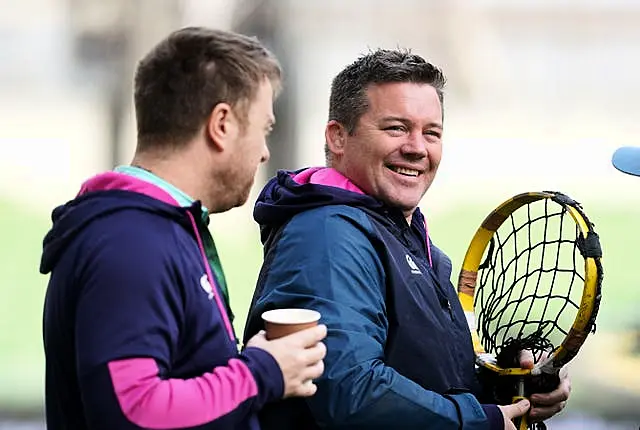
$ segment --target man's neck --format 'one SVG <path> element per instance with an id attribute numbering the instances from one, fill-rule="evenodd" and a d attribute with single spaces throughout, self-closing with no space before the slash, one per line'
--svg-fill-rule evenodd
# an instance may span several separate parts
<path id="1" fill-rule="evenodd" d="M 170 154 L 154 154 L 148 153 L 136 154 L 132 160 L 131 165 L 148 171 L 171 184 L 186 194 L 193 199 L 201 201 L 204 206 L 210 208 L 213 203 L 212 199 L 205 186 L 206 178 L 201 175 L 196 161 L 192 161 L 188 153 L 186 152 L 173 152 Z"/>
<path id="2" fill-rule="evenodd" d="M 412 210 L 411 213 L 407 214 L 405 211 L 405 218 L 409 226 L 410 225 L 412 224 L 413 212 Z"/>

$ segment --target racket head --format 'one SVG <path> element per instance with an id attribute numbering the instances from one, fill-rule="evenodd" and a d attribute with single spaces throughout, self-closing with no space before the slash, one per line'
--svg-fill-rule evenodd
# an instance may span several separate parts
<path id="1" fill-rule="evenodd" d="M 464 258 L 458 284 L 458 296 L 469 324 L 477 364 L 500 375 L 537 375 L 543 373 L 554 374 L 575 356 L 589 333 L 595 329 L 595 319 L 600 305 L 603 274 L 601 260 L 602 254 L 598 236 L 579 203 L 562 193 L 545 191 L 518 194 L 502 203 L 486 217 L 472 239 Z M 531 267 L 531 255 L 541 242 L 545 248 L 547 232 L 545 225 L 544 241 L 531 236 L 535 233 L 531 228 L 516 230 L 514 219 L 515 214 L 530 210 L 530 206 L 537 202 L 557 206 L 560 223 L 572 221 L 574 225 L 573 251 L 575 262 L 580 263 L 578 268 L 574 265 L 579 277 L 571 279 L 572 284 L 576 279 L 580 285 L 571 293 L 578 298 L 572 300 L 568 296 L 566 301 L 572 305 L 561 309 L 571 318 L 564 317 L 566 327 L 560 329 L 559 336 L 563 340 L 552 343 L 547 357 L 539 356 L 532 370 L 513 365 L 499 365 L 496 357 L 505 346 L 504 341 L 515 343 L 519 341 L 518 336 L 530 336 L 536 322 L 530 328 L 527 320 L 522 321 L 517 336 L 502 336 L 503 345 L 490 340 L 492 330 L 501 329 L 504 325 L 492 326 L 488 317 L 478 325 L 478 320 L 488 313 L 499 314 L 500 299 L 496 303 L 483 302 L 484 293 L 493 294 L 498 297 L 503 293 L 495 294 L 496 285 L 489 285 L 488 278 L 478 282 L 479 272 L 486 271 L 487 262 L 491 266 L 490 258 L 495 258 L 495 245 L 503 246 L 496 234 L 508 219 L 513 226 L 513 237 L 520 233 L 529 239 L 528 248 L 521 252 L 514 251 L 516 261 L 527 258 L 527 268 Z M 514 278 L 511 286 L 504 275 L 500 281 L 508 289 L 526 289 L 527 281 L 532 278 L 532 273 L 546 274 L 553 270 L 545 268 L 544 254 L 539 268 L 519 277 Z M 554 281 L 545 297 L 537 292 L 519 295 L 531 303 L 527 318 L 536 301 L 547 300 L 546 311 L 550 301 L 557 302 L 562 297 L 552 292 Z M 557 242 L 558 254 L 561 247 L 571 249 L 571 239 L 561 239 Z M 502 301 L 514 312 L 518 312 L 518 299 Z M 542 330 L 541 326 L 555 323 L 542 319 L 538 324 L 538 330 Z M 536 222 L 548 221 L 543 215 L 532 219 Z M 559 273 L 565 271 L 558 268 L 558 261 L 554 270 Z M 510 231 L 507 223 L 505 231 Z"/>

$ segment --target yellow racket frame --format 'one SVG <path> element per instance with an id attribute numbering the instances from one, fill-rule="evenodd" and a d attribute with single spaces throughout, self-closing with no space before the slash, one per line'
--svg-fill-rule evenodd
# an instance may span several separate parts
<path id="1" fill-rule="evenodd" d="M 585 257 L 585 276 L 583 292 L 578 312 L 570 330 L 560 346 L 541 362 L 535 364 L 532 369 L 514 368 L 502 368 L 493 361 L 491 355 L 486 353 L 482 345 L 475 324 L 474 296 L 478 272 L 482 257 L 493 235 L 507 218 L 515 211 L 526 204 L 543 199 L 552 199 L 561 194 L 552 192 L 527 192 L 515 196 L 504 202 L 488 215 L 476 232 L 467 250 L 459 277 L 458 288 L 458 296 L 469 323 L 477 363 L 501 375 L 536 375 L 542 372 L 549 373 L 557 372 L 561 367 L 573 358 L 584 342 L 592 327 L 594 319 L 599 307 L 602 272 L 599 262 L 600 257 Z M 593 231 L 592 225 L 577 205 L 565 204 L 553 201 L 565 208 L 578 226 L 581 234 L 586 239 L 588 233 Z"/>

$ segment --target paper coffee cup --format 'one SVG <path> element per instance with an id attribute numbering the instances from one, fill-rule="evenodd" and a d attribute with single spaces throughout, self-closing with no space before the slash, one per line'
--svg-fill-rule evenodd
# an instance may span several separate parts
<path id="1" fill-rule="evenodd" d="M 291 308 L 285 309 L 276 309 L 264 312 L 261 316 L 265 324 L 266 336 L 268 340 L 277 339 L 290 334 L 318 325 L 321 316 L 319 312 L 309 309 Z"/>

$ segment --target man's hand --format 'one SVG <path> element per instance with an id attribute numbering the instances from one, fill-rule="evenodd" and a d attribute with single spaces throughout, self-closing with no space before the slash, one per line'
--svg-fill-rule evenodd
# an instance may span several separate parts
<path id="1" fill-rule="evenodd" d="M 539 421 L 543 421 L 555 415 L 563 410 L 569 397 L 571 390 L 571 383 L 566 366 L 560 370 L 559 375 L 560 382 L 557 388 L 548 393 L 535 393 L 530 396 L 532 407 L 530 411 L 529 416 L 531 422 Z M 520 364 L 522 368 L 533 368 L 534 364 L 534 358 L 531 351 L 525 350 L 520 353 Z M 543 355 L 542 359 L 546 359 L 546 355 Z"/>
<path id="2" fill-rule="evenodd" d="M 515 417 L 520 417 L 526 414 L 529 409 L 530 405 L 530 401 L 523 399 L 516 403 L 509 405 L 502 406 L 498 406 L 502 413 L 504 420 L 504 430 L 518 430 L 512 421 Z"/>
<path id="3" fill-rule="evenodd" d="M 263 349 L 271 354 L 277 362 L 283 374 L 284 384 L 284 398 L 296 396 L 301 397 L 306 397 L 314 395 L 318 387 L 311 381 L 321 376 L 324 370 L 323 358 L 326 354 L 326 347 L 321 341 L 326 337 L 327 331 L 326 326 L 318 325 L 275 340 L 268 341 L 263 330 L 247 341 L 246 347 L 255 347 Z"/>

